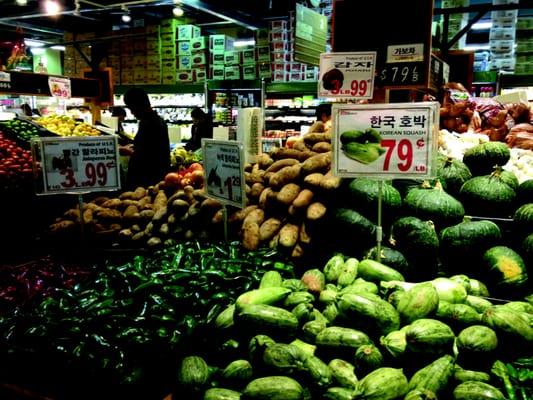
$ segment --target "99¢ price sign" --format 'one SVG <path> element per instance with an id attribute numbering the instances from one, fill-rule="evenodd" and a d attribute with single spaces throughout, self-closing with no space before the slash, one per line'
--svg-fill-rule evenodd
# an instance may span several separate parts
<path id="1" fill-rule="evenodd" d="M 244 146 L 239 142 L 208 139 L 203 139 L 202 143 L 203 161 L 206 174 L 206 187 L 207 195 L 227 205 L 232 205 L 238 207 L 243 207 L 245 199 L 244 168 Z"/>
<path id="2" fill-rule="evenodd" d="M 118 154 L 116 137 L 77 137 L 75 138 L 41 138 L 34 140 L 34 153 L 36 153 L 35 162 L 39 164 L 33 169 L 40 168 L 43 181 L 42 194 L 102 191 L 120 190 L 120 178 Z"/>
<path id="3" fill-rule="evenodd" d="M 437 102 L 424 102 L 420 103 L 407 103 L 364 105 L 334 105 L 332 111 L 334 123 L 334 168 L 336 175 L 343 177 L 353 177 L 362 176 L 380 178 L 428 178 L 434 176 L 438 142 L 438 116 L 439 106 Z"/>
<path id="4" fill-rule="evenodd" d="M 364 99 L 372 99 L 373 95 L 375 63 L 376 57 L 376 52 L 359 52 L 351 53 L 340 52 L 336 53 L 322 53 L 320 59 L 320 76 L 318 84 L 318 96 L 325 98 L 341 98 Z"/>

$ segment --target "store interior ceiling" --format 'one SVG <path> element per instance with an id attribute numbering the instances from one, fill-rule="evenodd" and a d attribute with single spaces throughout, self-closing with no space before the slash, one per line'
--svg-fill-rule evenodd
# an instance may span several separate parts
<path id="1" fill-rule="evenodd" d="M 43 41 L 49 45 L 62 43 L 64 32 L 92 32 L 105 34 L 110 31 L 133 26 L 139 26 L 159 23 L 162 19 L 171 18 L 176 7 L 180 7 L 183 11 L 182 20 L 201 26 L 205 33 L 230 33 L 238 39 L 247 39 L 253 37 L 253 30 L 267 26 L 270 19 L 286 18 L 297 2 L 313 8 L 327 0 L 134 0 L 130 1 L 106 0 L 0 0 L 0 41 L 8 45 L 10 41 L 20 40 L 21 37 Z M 488 44 L 489 30 L 472 30 L 467 33 L 467 43 Z M 519 0 L 521 6 L 520 15 L 533 16 L 533 3 L 529 9 L 524 6 L 533 0 Z M 53 3 L 59 4 L 60 10 L 55 16 L 50 15 L 48 7 Z M 493 0 L 470 0 L 470 5 L 483 4 L 491 4 Z M 480 22 L 490 21 L 490 11 L 483 16 Z M 442 0 L 434 0 L 435 9 L 442 6 Z M 124 22 L 124 15 L 131 17 L 129 22 Z"/>

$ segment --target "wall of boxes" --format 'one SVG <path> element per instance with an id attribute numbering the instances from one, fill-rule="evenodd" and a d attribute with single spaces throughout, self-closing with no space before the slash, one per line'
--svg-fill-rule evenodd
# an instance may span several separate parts
<path id="1" fill-rule="evenodd" d="M 516 55 L 515 74 L 533 74 L 533 17 L 520 17 L 517 19 L 516 30 L 516 46 L 515 51 Z"/>
<path id="2" fill-rule="evenodd" d="M 449 15 L 448 33 L 447 40 L 450 40 L 468 24 L 469 15 L 465 13 L 456 13 Z M 442 0 L 442 8 L 448 8 L 469 7 L 470 1 L 468 0 Z M 453 50 L 463 49 L 466 45 L 466 35 L 464 35 L 450 48 Z M 444 17 L 441 17 L 441 21 L 443 21 Z"/>
<path id="3" fill-rule="evenodd" d="M 518 9 L 506 10 L 492 11 L 491 16 L 492 24 L 489 35 L 489 42 L 491 54 L 489 65 L 489 70 L 495 70 L 514 71 L 516 62 L 515 48 L 516 28 L 518 13 Z M 506 4 L 518 4 L 518 0 L 493 0 L 493 5 Z"/>

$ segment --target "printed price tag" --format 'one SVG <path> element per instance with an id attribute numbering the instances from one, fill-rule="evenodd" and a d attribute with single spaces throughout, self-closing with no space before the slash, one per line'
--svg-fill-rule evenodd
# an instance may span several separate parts
<path id="1" fill-rule="evenodd" d="M 376 52 L 358 52 L 356 53 L 322 53 L 320 59 L 320 75 L 318 83 L 318 97 L 339 98 L 372 99 L 373 93 Z"/>
<path id="2" fill-rule="evenodd" d="M 335 104 L 332 111 L 334 123 L 334 170 L 337 176 L 348 177 L 363 176 L 381 178 L 401 177 L 406 178 L 426 178 L 434 176 L 438 141 L 438 116 L 439 106 L 437 102 L 425 102 L 421 103 L 402 103 L 382 105 L 347 105 Z"/>
<path id="3" fill-rule="evenodd" d="M 387 47 L 387 63 L 406 62 L 424 61 L 424 43 L 419 43 L 417 44 L 393 45 Z"/>
<path id="4" fill-rule="evenodd" d="M 32 139 L 32 147 L 37 148 L 39 153 L 34 159 L 34 171 L 40 170 L 43 178 L 42 194 L 77 192 L 108 191 L 120 189 L 120 180 L 119 163 L 117 147 L 117 137 L 78 137 L 74 138 L 38 138 Z"/>
<path id="5" fill-rule="evenodd" d="M 202 139 L 202 147 L 204 168 L 206 172 L 206 185 L 207 195 L 223 203 L 243 208 L 245 199 L 244 168 L 244 147 L 241 142 L 231 141 L 225 141 L 210 139 Z"/>
<path id="6" fill-rule="evenodd" d="M 70 79 L 50 76 L 48 80 L 49 88 L 51 93 L 53 97 L 67 99 L 71 99 L 71 83 Z"/>

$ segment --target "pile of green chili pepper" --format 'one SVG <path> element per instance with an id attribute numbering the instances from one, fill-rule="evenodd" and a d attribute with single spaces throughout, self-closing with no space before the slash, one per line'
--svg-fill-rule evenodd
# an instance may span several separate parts
<path id="1" fill-rule="evenodd" d="M 71 288 L 58 288 L 52 296 L 46 298 L 32 310 L 18 310 L 0 319 L 0 351 L 29 350 L 33 353 L 52 354 L 98 376 L 113 377 L 120 384 L 135 384 L 154 376 L 168 374 L 165 370 L 173 366 L 184 347 L 187 351 L 196 346 L 205 346 L 210 339 L 202 330 L 209 330 L 209 325 L 219 312 L 240 294 L 257 285 L 266 270 L 278 270 L 285 277 L 293 277 L 293 266 L 282 261 L 274 251 L 262 250 L 251 252 L 243 250 L 239 243 L 205 245 L 198 242 L 188 242 L 161 250 L 148 257 L 136 256 L 131 262 L 121 265 L 106 264 L 96 275 L 95 279 L 76 284 Z"/>
<path id="2" fill-rule="evenodd" d="M 491 372 L 498 377 L 503 384 L 506 394 L 506 398 L 509 400 L 528 400 L 533 398 L 533 358 L 522 358 L 506 364 L 499 360 L 494 363 Z"/>

